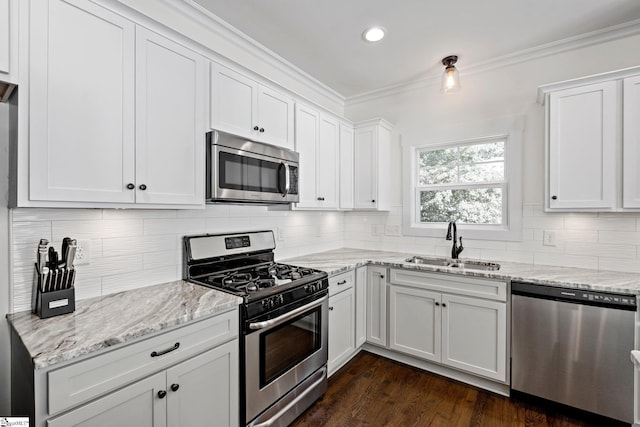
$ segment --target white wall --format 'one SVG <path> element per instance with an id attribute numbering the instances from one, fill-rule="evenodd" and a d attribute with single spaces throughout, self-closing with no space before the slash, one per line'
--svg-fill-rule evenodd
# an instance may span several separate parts
<path id="1" fill-rule="evenodd" d="M 5 317 L 9 311 L 10 305 L 9 246 L 9 212 L 7 208 L 8 200 L 8 176 L 9 158 L 8 154 L 9 126 L 9 105 L 5 103 L 0 103 L 0 415 L 10 415 L 10 350 L 9 327 Z"/>
<path id="2" fill-rule="evenodd" d="M 444 255 L 450 254 L 450 243 L 443 240 L 447 230 L 442 231 L 442 239 L 388 236 L 384 234 L 384 225 L 401 225 L 402 186 L 401 141 L 411 143 L 429 143 L 436 129 L 450 128 L 502 117 L 526 116 L 523 153 L 523 196 L 524 206 L 522 242 L 482 241 L 465 241 L 465 250 L 461 256 L 487 259 L 640 272 L 640 214 L 564 214 L 543 212 L 544 170 L 544 107 L 536 103 L 537 87 L 544 84 L 640 65 L 640 36 L 633 36 L 499 68 L 492 71 L 465 75 L 463 56 L 459 62 L 462 89 L 456 93 L 444 95 L 433 85 L 347 106 L 345 115 L 355 121 L 380 116 L 394 123 L 391 163 L 392 212 L 388 213 L 369 214 L 345 213 L 345 244 L 352 247 L 407 250 Z M 555 230 L 558 244 L 554 247 L 542 246 L 543 230 Z"/>

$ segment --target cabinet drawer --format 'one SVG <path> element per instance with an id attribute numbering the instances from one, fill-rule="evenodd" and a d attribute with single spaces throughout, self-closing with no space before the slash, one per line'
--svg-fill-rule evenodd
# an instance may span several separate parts
<path id="1" fill-rule="evenodd" d="M 148 375 L 152 374 L 238 336 L 238 311 L 234 310 L 159 335 L 130 344 L 48 373 L 48 413 L 52 415 L 114 390 Z"/>
<path id="2" fill-rule="evenodd" d="M 390 282 L 394 284 L 409 286 L 440 291 L 484 298 L 501 301 L 506 301 L 507 295 L 506 282 L 496 280 L 465 276 L 420 272 L 409 270 L 392 269 L 390 275 Z"/>
<path id="3" fill-rule="evenodd" d="M 352 270 L 347 272 L 336 275 L 329 278 L 329 294 L 330 296 L 345 290 L 353 287 L 355 282 L 355 271 Z"/>

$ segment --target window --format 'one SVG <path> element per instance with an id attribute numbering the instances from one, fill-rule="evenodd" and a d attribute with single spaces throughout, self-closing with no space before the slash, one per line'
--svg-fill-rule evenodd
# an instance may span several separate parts
<path id="1" fill-rule="evenodd" d="M 480 142 L 474 142 L 440 148 L 427 148 L 418 150 L 417 160 L 418 182 L 416 188 L 419 212 L 418 222 L 423 223 L 440 223 L 454 221 L 463 224 L 484 224 L 503 225 L 506 215 L 504 207 L 506 202 L 505 157 L 505 138 Z"/>
<path id="2" fill-rule="evenodd" d="M 438 136 L 433 143 L 403 143 L 403 235 L 444 237 L 448 221 L 456 221 L 462 234 L 469 239 L 500 240 L 521 240 L 522 198 L 521 143 L 525 119 L 500 119 L 485 125 L 467 125 L 433 132 L 437 135 L 448 135 L 447 142 L 438 141 Z"/>

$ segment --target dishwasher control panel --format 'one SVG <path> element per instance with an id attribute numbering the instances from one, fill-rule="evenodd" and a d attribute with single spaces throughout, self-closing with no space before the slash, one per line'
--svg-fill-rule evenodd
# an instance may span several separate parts
<path id="1" fill-rule="evenodd" d="M 550 286 L 524 282 L 518 282 L 514 281 L 511 285 L 512 294 L 548 299 L 592 305 L 605 306 L 612 308 L 616 308 L 635 311 L 637 309 L 636 296 L 632 294 L 628 294 L 594 291 L 586 289 L 567 288 Z"/>

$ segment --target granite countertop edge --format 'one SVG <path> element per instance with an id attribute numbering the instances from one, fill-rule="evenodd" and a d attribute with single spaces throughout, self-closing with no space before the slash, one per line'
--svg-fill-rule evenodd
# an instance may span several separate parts
<path id="1" fill-rule="evenodd" d="M 541 285 L 628 294 L 640 295 L 640 274 L 628 272 L 611 271 L 579 268 L 484 260 L 470 260 L 481 262 L 496 262 L 500 264 L 500 270 L 490 271 L 465 269 L 410 263 L 405 260 L 417 255 L 429 258 L 437 258 L 437 256 L 425 254 L 368 250 L 348 248 L 343 248 L 282 260 L 286 263 L 319 269 L 328 273 L 330 277 L 360 267 L 368 265 L 376 265 L 384 267 L 408 269 L 418 271 L 442 273 L 498 280 L 521 281 Z"/>
<path id="2" fill-rule="evenodd" d="M 142 338 L 150 337 L 154 334 L 196 321 L 205 319 L 236 308 L 243 300 L 238 297 L 181 280 L 170 282 L 89 299 L 76 301 L 76 309 L 73 313 L 42 319 L 30 312 L 11 313 L 7 315 L 7 320 L 22 342 L 31 359 L 35 369 L 43 369 L 53 365 L 72 360 L 103 350 Z"/>

